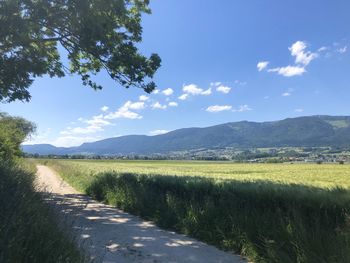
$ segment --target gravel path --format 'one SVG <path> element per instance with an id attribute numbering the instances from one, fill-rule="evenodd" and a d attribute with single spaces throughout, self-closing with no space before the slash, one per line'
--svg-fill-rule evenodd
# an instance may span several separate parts
<path id="1" fill-rule="evenodd" d="M 80 245 L 94 262 L 115 263 L 113 262 L 126 263 L 132 262 L 173 263 L 206 263 L 232 263 L 245 262 L 238 256 L 218 250 L 214 247 L 182 235 L 160 229 L 148 221 L 145 221 L 115 208 L 95 201 L 85 195 L 80 193 L 66 183 L 49 168 L 38 164 L 37 183 L 38 189 L 43 192 L 51 193 L 47 195 L 47 201 L 53 204 L 59 210 L 59 216 L 63 216 L 66 221 L 71 228 L 73 235 Z"/>

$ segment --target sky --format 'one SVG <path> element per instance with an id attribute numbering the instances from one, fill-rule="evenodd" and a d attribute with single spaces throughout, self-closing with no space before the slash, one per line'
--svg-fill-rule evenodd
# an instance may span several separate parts
<path id="1" fill-rule="evenodd" d="M 222 123 L 246 120 L 251 121 L 270 121 L 293 117 L 311 115 L 350 115 L 350 15 L 350 0 L 329 1 L 273 0 L 220 0 L 152 0 L 151 4 L 152 14 L 143 17 L 143 42 L 138 45 L 143 54 L 158 53 L 162 59 L 162 65 L 154 79 L 158 86 L 157 91 L 149 95 L 137 88 L 125 89 L 113 81 L 103 72 L 95 79 L 105 88 L 98 92 L 82 85 L 78 76 L 51 79 L 47 77 L 36 79 L 30 90 L 33 99 L 28 103 L 16 102 L 8 104 L 0 104 L 0 110 L 31 120 L 38 126 L 36 134 L 27 140 L 26 144 L 46 143 L 67 147 L 111 137 L 134 134 L 156 135 L 180 128 L 193 127 L 205 127 Z"/>

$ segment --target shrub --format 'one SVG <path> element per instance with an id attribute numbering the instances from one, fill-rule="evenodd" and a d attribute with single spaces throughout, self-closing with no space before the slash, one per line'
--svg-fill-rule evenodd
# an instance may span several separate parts
<path id="1" fill-rule="evenodd" d="M 66 262 L 82 262 L 82 258 L 72 241 L 59 229 L 58 224 L 53 213 L 44 202 L 40 194 L 34 191 L 33 182 L 33 174 L 17 167 L 6 167 L 0 163 L 0 205 L 1 209 L 0 224 L 0 262 L 43 262 L 47 263 Z"/>

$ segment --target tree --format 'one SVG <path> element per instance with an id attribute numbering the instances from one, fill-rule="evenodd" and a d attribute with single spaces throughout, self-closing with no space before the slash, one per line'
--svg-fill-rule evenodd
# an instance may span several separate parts
<path id="1" fill-rule="evenodd" d="M 22 118 L 18 117 L 13 117 L 6 114 L 0 112 L 0 162 L 2 163 L 6 162 L 10 162 L 22 154 L 21 148 L 21 144 L 25 139 L 29 135 L 35 131 L 35 125 L 32 123 Z"/>
<path id="2" fill-rule="evenodd" d="M 10 102 L 15 100 L 30 101 L 29 87 L 33 82 L 35 77 L 46 75 L 53 77 L 62 77 L 68 74 L 77 74 L 81 76 L 82 83 L 95 89 L 103 88 L 92 80 L 92 76 L 104 69 L 111 78 L 127 88 L 134 86 L 142 89 L 149 93 L 155 89 L 155 84 L 152 79 L 161 62 L 158 54 L 151 54 L 149 58 L 141 54 L 135 45 L 142 40 L 141 17 L 143 13 L 150 13 L 149 0 L 0 0 L 0 101 Z M 66 53 L 70 65 L 66 67 L 61 58 L 62 53 Z"/>

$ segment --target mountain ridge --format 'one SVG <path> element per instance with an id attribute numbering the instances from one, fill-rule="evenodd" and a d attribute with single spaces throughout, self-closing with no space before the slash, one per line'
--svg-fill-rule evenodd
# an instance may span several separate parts
<path id="1" fill-rule="evenodd" d="M 49 144 L 23 145 L 23 151 L 29 153 L 33 154 L 37 153 L 42 155 L 53 154 L 61 155 L 66 154 L 109 155 L 126 154 L 144 154 L 167 153 L 177 151 L 184 151 L 205 148 L 209 149 L 231 147 L 241 148 L 286 147 L 319 147 L 323 146 L 344 147 L 350 147 L 350 116 L 339 116 L 316 115 L 291 118 L 287 118 L 279 121 L 257 122 L 248 121 L 230 122 L 202 128 L 197 127 L 183 128 L 172 131 L 164 134 L 151 136 L 143 135 L 128 135 L 119 137 L 109 138 L 94 142 L 84 143 L 82 145 L 73 147 L 56 147 Z"/>

